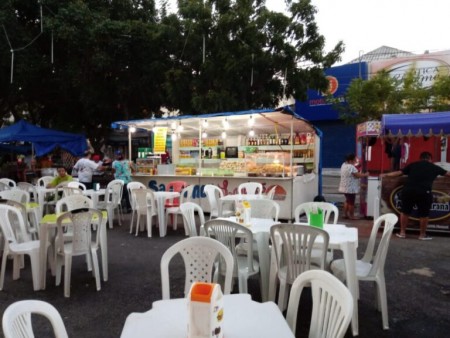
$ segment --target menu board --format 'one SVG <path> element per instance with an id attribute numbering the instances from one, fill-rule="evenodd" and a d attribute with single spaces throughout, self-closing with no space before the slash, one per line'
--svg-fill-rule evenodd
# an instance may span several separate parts
<path id="1" fill-rule="evenodd" d="M 155 154 L 164 154 L 166 150 L 167 127 L 155 127 L 153 130 L 154 135 L 153 152 Z"/>

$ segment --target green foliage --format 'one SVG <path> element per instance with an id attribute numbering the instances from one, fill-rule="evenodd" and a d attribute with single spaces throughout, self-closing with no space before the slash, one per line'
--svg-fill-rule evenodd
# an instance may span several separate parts
<path id="1" fill-rule="evenodd" d="M 7 33 L 13 48 L 27 47 L 14 53 L 14 79 L 10 84 L 11 55 L 8 40 L 0 38 L 0 115 L 13 113 L 17 120 L 25 113 L 30 122 L 75 132 L 84 131 L 94 144 L 104 138 L 111 121 L 149 117 L 152 113 L 159 116 L 161 106 L 180 110 L 182 114 L 193 114 L 250 109 L 275 106 L 282 95 L 304 98 L 307 88 L 325 89 L 327 85 L 322 71 L 340 59 L 343 48 L 342 41 L 329 53 L 324 53 L 325 39 L 319 32 L 315 19 L 316 10 L 309 0 L 285 1 L 290 10 L 290 16 L 268 11 L 263 0 L 178 0 L 178 14 L 169 14 L 166 0 L 160 11 L 155 8 L 155 0 L 31 0 L 4 1 L 0 7 L 0 21 Z M 44 16 L 41 23 L 40 5 Z"/>

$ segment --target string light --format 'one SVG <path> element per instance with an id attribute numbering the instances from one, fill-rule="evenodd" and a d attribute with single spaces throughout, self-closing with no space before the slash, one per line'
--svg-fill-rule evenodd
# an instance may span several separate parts
<path id="1" fill-rule="evenodd" d="M 254 120 L 252 115 L 250 115 L 248 122 L 248 126 L 252 127 L 254 124 Z"/>
<path id="2" fill-rule="evenodd" d="M 228 130 L 229 128 L 229 123 L 227 118 L 225 118 L 225 120 L 223 122 L 223 126 L 225 130 Z"/>

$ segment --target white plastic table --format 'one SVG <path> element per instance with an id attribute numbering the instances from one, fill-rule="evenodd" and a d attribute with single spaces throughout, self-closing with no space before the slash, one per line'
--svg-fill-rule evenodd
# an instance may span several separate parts
<path id="1" fill-rule="evenodd" d="M 99 199 L 100 196 L 104 196 L 106 191 L 106 189 L 92 190 L 94 189 L 88 189 L 83 191 L 83 194 L 91 198 L 93 203 L 93 208 L 96 209 L 98 205 Z"/>
<path id="2" fill-rule="evenodd" d="M 249 201 L 257 199 L 268 199 L 267 195 L 257 194 L 236 194 L 234 195 L 227 195 L 220 198 L 219 197 L 218 204 L 218 213 L 219 217 L 222 216 L 223 205 L 227 203 L 233 203 L 241 199 L 241 200 L 245 200 Z"/>
<path id="3" fill-rule="evenodd" d="M 358 280 L 356 274 L 356 262 L 358 242 L 358 228 L 351 228 L 341 224 L 325 224 L 323 228 L 329 235 L 329 248 L 343 251 L 343 258 L 345 262 L 346 270 L 346 280 L 347 286 L 353 296 L 354 308 L 352 322 L 352 331 L 354 336 L 358 335 L 358 297 L 359 293 L 358 286 Z M 270 270 L 269 293 L 268 300 L 275 300 L 277 276 L 277 267 L 275 255 L 272 253 Z M 308 225 L 307 223 L 299 223 L 297 224 Z M 321 240 L 318 237 L 318 242 Z"/>
<path id="4" fill-rule="evenodd" d="M 260 303 L 252 301 L 250 295 L 246 294 L 233 294 L 224 296 L 224 306 L 223 329 L 224 337 L 229 338 L 246 338 L 250 337 L 267 338 L 294 338 L 294 334 L 291 331 L 285 319 L 275 303 L 272 302 Z M 131 313 L 127 318 L 124 327 L 122 331 L 121 338 L 183 338 L 187 337 L 188 313 L 187 298 L 181 299 L 173 299 L 154 302 L 151 310 L 144 313 Z"/>
<path id="5" fill-rule="evenodd" d="M 54 235 L 54 231 L 56 228 L 56 222 L 58 215 L 54 214 L 46 214 L 40 222 L 39 236 L 40 244 L 39 261 L 40 259 L 40 288 L 44 290 L 46 286 L 47 258 L 49 257 L 51 269 L 52 269 L 52 275 L 55 275 L 54 266 L 55 268 L 53 250 L 47 251 L 47 246 L 50 240 L 52 243 L 55 238 L 49 239 L 50 234 Z M 100 244 L 102 264 L 103 279 L 105 283 L 108 279 L 108 262 L 107 239 L 106 225 L 108 220 L 106 211 L 102 211 L 102 222 L 99 226 L 100 236 Z M 54 248 L 53 242 L 49 248 Z"/>
<path id="6" fill-rule="evenodd" d="M 160 237 L 164 237 L 166 234 L 167 228 L 166 230 L 165 221 L 165 203 L 167 199 L 170 199 L 180 197 L 180 193 L 178 192 L 164 191 L 155 191 L 154 194 L 156 202 L 158 215 L 159 229 L 160 233 Z"/>

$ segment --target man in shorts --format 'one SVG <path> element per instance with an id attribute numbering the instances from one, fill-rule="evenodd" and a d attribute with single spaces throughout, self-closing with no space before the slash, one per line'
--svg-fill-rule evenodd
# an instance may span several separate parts
<path id="1" fill-rule="evenodd" d="M 400 222 L 400 232 L 396 236 L 400 238 L 406 238 L 405 230 L 409 221 L 409 217 L 414 206 L 417 206 L 418 215 L 420 223 L 420 231 L 419 240 L 432 240 L 426 234 L 430 210 L 433 200 L 432 188 L 433 182 L 437 176 L 450 176 L 450 172 L 448 172 L 442 168 L 432 163 L 432 155 L 428 152 L 422 152 L 420 156 L 420 160 L 412 163 L 400 170 L 389 173 L 381 176 L 388 176 L 392 177 L 404 175 L 408 176 L 407 180 L 403 187 L 401 196 L 402 204 Z"/>

